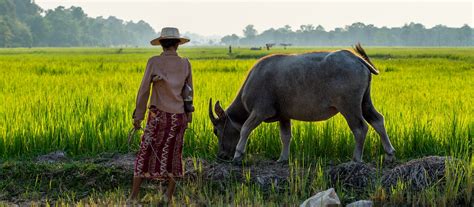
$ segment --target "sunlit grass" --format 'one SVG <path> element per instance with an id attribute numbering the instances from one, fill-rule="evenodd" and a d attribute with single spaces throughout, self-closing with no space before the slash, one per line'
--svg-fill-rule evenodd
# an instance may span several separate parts
<path id="1" fill-rule="evenodd" d="M 125 49 L 123 54 L 116 54 L 114 49 L 34 49 L 30 54 L 28 49 L 0 50 L 0 72 L 3 78 L 0 82 L 0 118 L 0 154 L 4 157 L 43 153 L 58 149 L 65 150 L 74 155 L 126 150 L 126 132 L 131 126 L 130 118 L 134 107 L 135 97 L 147 58 L 160 52 L 149 49 Z M 385 117 L 389 135 L 397 151 L 397 156 L 402 159 L 434 154 L 459 156 L 472 154 L 474 87 L 472 83 L 474 62 L 473 49 L 419 49 L 403 48 L 395 49 L 367 48 L 368 52 L 379 56 L 390 55 L 388 59 L 373 58 L 376 66 L 382 71 L 381 75 L 372 77 L 372 97 L 376 107 Z M 184 48 L 182 54 L 190 57 L 193 67 L 196 97 L 195 104 L 197 111 L 194 116 L 194 121 L 186 135 L 185 154 L 210 156 L 216 153 L 216 143 L 206 111 L 208 101 L 211 97 L 227 106 L 231 103 L 249 70 L 257 59 L 234 59 L 226 54 L 225 48 Z M 339 115 L 329 121 L 316 123 L 294 122 L 292 148 L 292 156 L 325 157 L 345 160 L 351 156 L 354 141 L 344 119 Z M 259 153 L 276 159 L 280 148 L 277 124 L 264 124 L 253 133 L 249 145 L 249 153 Z M 372 160 L 382 153 L 379 138 L 372 129 L 366 142 L 365 159 Z M 267 51 L 249 51 L 242 49 L 234 49 L 236 55 L 259 56 Z M 312 48 L 277 51 L 280 52 L 299 52 L 313 50 Z M 436 58 L 441 54 L 455 59 Z"/>
<path id="2" fill-rule="evenodd" d="M 0 142 L 0 157 L 6 159 L 32 156 L 56 150 L 65 150 L 71 156 L 94 155 L 105 151 L 114 152 L 127 152 L 127 133 L 130 128 L 136 93 L 148 58 L 159 53 L 158 49 L 125 49 L 119 54 L 118 49 L 80 48 L 36 48 L 32 49 L 0 49 Z M 473 186 L 474 88 L 474 48 L 365 48 L 381 74 L 372 78 L 372 98 L 377 109 L 385 116 L 386 126 L 398 159 L 405 160 L 430 155 L 453 156 L 461 159 L 464 164 L 450 167 L 446 174 L 446 187 L 433 187 L 407 197 L 403 192 L 406 186 L 403 182 L 395 186 L 391 192 L 376 186 L 365 196 L 382 202 L 389 200 L 393 203 L 450 204 L 456 198 L 462 198 L 466 201 L 472 201 Z M 236 205 L 270 205 L 293 204 L 329 186 L 321 170 L 327 161 L 344 162 L 349 161 L 354 147 L 352 135 L 343 117 L 338 115 L 328 121 L 312 123 L 294 121 L 290 170 L 301 169 L 306 173 L 291 176 L 288 192 L 283 195 L 276 193 L 264 196 L 252 183 L 231 183 L 227 194 L 221 194 L 203 181 L 183 183 L 189 190 L 178 195 L 179 202 L 185 206 L 200 199 L 206 205 L 216 205 L 232 203 Z M 234 48 L 234 54 L 228 56 L 226 48 L 182 48 L 181 54 L 191 59 L 194 77 L 196 111 L 185 139 L 184 156 L 213 159 L 217 150 L 217 140 L 212 133 L 212 126 L 208 118 L 207 107 L 209 97 L 220 101 L 225 106 L 229 106 L 256 59 L 270 52 L 264 51 L 250 51 L 245 48 Z M 274 123 L 260 125 L 250 136 L 247 153 L 274 159 L 280 154 L 278 125 Z M 82 204 L 93 203 L 104 205 L 125 202 L 126 189 L 117 189 L 106 194 L 106 198 L 100 193 L 89 195 L 88 200 L 72 200 L 75 196 L 62 196 L 60 202 Z M 377 162 L 384 153 L 378 136 L 371 128 L 365 143 L 364 161 Z M 269 53 L 294 53 L 319 50 L 319 48 L 297 48 L 288 50 L 276 49 Z M 148 191 L 147 202 L 157 202 L 162 198 Z M 338 195 L 348 201 L 355 197 L 349 192 L 340 191 Z M 25 197 L 36 197 L 37 190 L 33 184 L 31 191 L 25 192 Z M 338 48 L 320 48 L 325 50 Z M 133 143 L 138 145 L 138 138 Z"/>

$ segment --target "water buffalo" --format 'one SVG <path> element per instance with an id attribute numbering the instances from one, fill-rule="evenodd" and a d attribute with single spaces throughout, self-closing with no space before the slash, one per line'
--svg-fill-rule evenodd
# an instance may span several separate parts
<path id="1" fill-rule="evenodd" d="M 374 108 L 370 95 L 371 74 L 378 74 L 377 70 L 361 46 L 357 44 L 353 52 L 349 50 L 342 50 L 331 52 L 314 52 L 296 55 L 270 55 L 259 60 L 250 72 L 234 101 L 224 112 L 218 100 L 214 108 L 218 118 L 214 116 L 212 109 L 212 98 L 209 103 L 209 115 L 214 127 L 214 133 L 218 138 L 218 159 L 230 159 L 233 154 L 233 161 L 238 163 L 242 161 L 247 140 L 252 130 L 263 122 L 272 122 L 279 121 L 282 146 L 279 162 L 286 162 L 289 156 L 291 133 L 291 119 L 306 121 L 319 121 L 326 120 L 340 112 L 346 120 L 355 138 L 356 144 L 352 159 L 361 163 L 364 143 L 368 128 L 366 121 L 373 127 L 380 136 L 388 160 L 394 158 L 395 151 L 386 132 L 384 124 L 384 117 Z"/>

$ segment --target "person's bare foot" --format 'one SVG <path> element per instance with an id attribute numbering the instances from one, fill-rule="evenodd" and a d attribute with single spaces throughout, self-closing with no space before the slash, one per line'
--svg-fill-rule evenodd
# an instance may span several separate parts
<path id="1" fill-rule="evenodd" d="M 163 196 L 161 200 L 158 202 L 157 206 L 160 207 L 165 206 L 169 206 L 168 198 L 165 196 Z"/>
<path id="2" fill-rule="evenodd" d="M 139 203 L 139 200 L 136 198 L 129 197 L 126 201 L 126 204 L 127 206 L 132 205 L 132 206 Z"/>

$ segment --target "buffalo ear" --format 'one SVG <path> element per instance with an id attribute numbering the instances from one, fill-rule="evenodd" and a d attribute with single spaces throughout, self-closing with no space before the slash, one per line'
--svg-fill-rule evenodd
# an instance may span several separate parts
<path id="1" fill-rule="evenodd" d="M 215 111 L 216 113 L 219 118 L 220 119 L 224 119 L 226 116 L 225 112 L 221 106 L 220 107 L 220 103 L 221 102 L 217 101 L 215 107 Z"/>

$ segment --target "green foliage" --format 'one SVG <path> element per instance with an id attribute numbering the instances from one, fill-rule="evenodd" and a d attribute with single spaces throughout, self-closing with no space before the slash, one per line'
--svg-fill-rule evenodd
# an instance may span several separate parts
<path id="1" fill-rule="evenodd" d="M 22 47 L 20 46 L 30 47 L 32 44 L 32 36 L 30 31 L 28 27 L 23 23 L 19 21 L 13 21 L 10 26 L 12 33 L 11 43 L 10 47 Z"/>
<path id="2" fill-rule="evenodd" d="M 8 23 L 7 24 L 7 19 L 1 16 L 0 17 L 0 35 L 1 33 L 0 40 L 0 46 L 5 47 L 7 47 L 9 43 L 10 43 L 13 36 L 13 35 Z"/>
<path id="3" fill-rule="evenodd" d="M 252 38 L 256 36 L 257 35 L 257 31 L 254 27 L 254 25 L 247 25 L 243 31 L 245 37 L 248 38 Z"/>
<path id="4" fill-rule="evenodd" d="M 310 24 L 306 25 L 301 25 L 299 30 L 293 31 L 288 24 L 280 28 L 270 28 L 258 34 L 251 24 L 245 27 L 242 38 L 235 36 L 226 36 L 221 39 L 221 43 L 236 45 L 236 44 L 247 45 L 263 45 L 267 43 L 290 43 L 294 45 L 309 45 L 326 46 L 349 45 L 354 44 L 354 42 L 361 42 L 365 45 L 390 46 L 470 46 L 474 45 L 473 36 L 473 28 L 466 24 L 459 28 L 453 28 L 442 25 L 437 25 L 432 28 L 425 28 L 425 26 L 419 23 L 412 23 L 406 24 L 402 27 L 391 27 L 393 28 L 383 27 L 379 28 L 371 24 L 366 25 L 360 22 L 356 22 L 343 28 L 339 27 L 327 32 L 320 24 L 316 27 Z"/>
<path id="5" fill-rule="evenodd" d="M 148 45 L 148 41 L 154 37 L 156 33 L 150 25 L 143 21 L 135 22 L 125 22 L 112 16 L 105 19 L 101 17 L 93 18 L 87 16 L 80 7 L 75 7 L 65 8 L 61 6 L 51 10 L 43 11 L 40 7 L 30 0 L 0 0 L 0 47 L 20 47 L 43 46 L 95 46 Z"/>
<path id="6" fill-rule="evenodd" d="M 6 16 L 12 17 L 16 17 L 15 9 L 15 5 L 12 1 L 8 0 L 0 0 L 0 14 L 2 14 Z"/>

